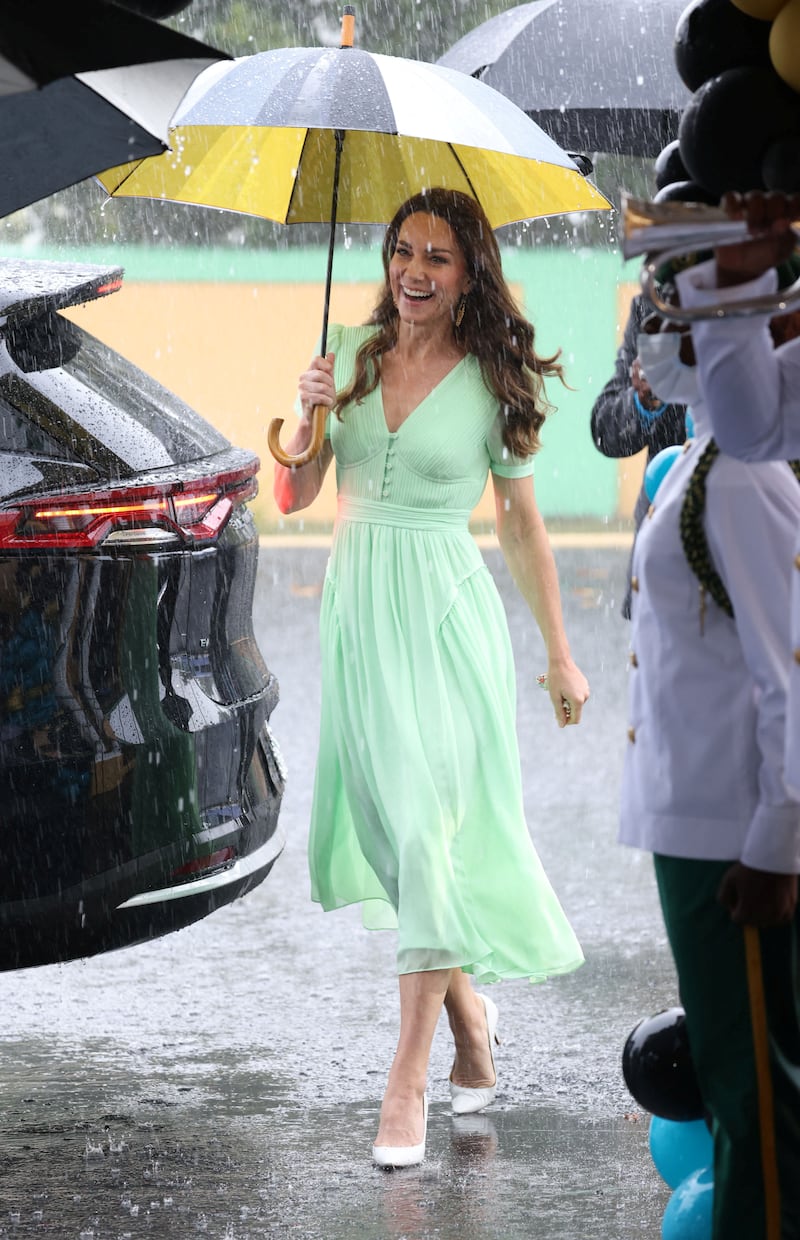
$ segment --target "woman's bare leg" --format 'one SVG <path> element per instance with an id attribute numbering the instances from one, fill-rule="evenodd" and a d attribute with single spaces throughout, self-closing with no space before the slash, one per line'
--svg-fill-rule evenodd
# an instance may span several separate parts
<path id="1" fill-rule="evenodd" d="M 487 1025 L 485 1009 L 473 988 L 469 976 L 459 969 L 453 969 L 444 1002 L 455 1044 L 455 1058 L 451 1078 L 455 1084 L 470 1088 L 486 1088 L 495 1084 L 495 1074 L 487 1034 Z"/>
<path id="2" fill-rule="evenodd" d="M 390 1070 L 382 1106 L 376 1145 L 398 1147 L 412 1146 L 421 1142 L 423 1135 L 423 1096 L 426 1086 L 428 1063 L 434 1033 L 453 970 L 433 970 L 400 975 L 400 1031 L 396 1053 Z"/>

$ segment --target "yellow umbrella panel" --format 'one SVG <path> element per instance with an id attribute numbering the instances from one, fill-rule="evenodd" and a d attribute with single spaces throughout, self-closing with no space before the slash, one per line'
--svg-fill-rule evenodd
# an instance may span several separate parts
<path id="1" fill-rule="evenodd" d="M 336 143 L 331 130 L 230 126 L 177 127 L 171 134 L 171 153 L 110 169 L 98 178 L 111 196 L 162 199 L 246 213 L 286 224 L 330 221 Z M 387 222 L 401 202 L 424 187 L 440 186 L 468 193 L 480 202 L 494 228 L 523 219 L 576 211 L 609 209 L 608 200 L 572 166 L 566 167 L 500 151 L 377 132 L 348 131 L 344 139 L 339 179 L 337 219 L 341 222 Z"/>

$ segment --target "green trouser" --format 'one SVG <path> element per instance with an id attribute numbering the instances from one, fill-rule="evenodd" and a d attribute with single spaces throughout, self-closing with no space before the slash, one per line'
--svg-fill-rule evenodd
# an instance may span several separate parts
<path id="1" fill-rule="evenodd" d="M 730 863 L 692 860 L 655 855 L 654 862 L 662 910 L 679 980 L 680 999 L 686 1013 L 686 1027 L 701 1094 L 713 1121 L 714 1153 L 713 1240 L 800 1240 L 800 909 L 791 925 L 760 932 L 734 924 L 716 896 L 721 878 Z"/>

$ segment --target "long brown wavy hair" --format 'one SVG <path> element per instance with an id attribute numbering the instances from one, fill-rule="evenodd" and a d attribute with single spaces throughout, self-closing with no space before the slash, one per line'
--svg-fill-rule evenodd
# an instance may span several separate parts
<path id="1" fill-rule="evenodd" d="M 388 226 L 382 248 L 385 282 L 368 323 L 378 326 L 379 331 L 361 346 L 357 355 L 354 376 L 348 387 L 339 394 L 334 409 L 339 418 L 347 405 L 360 403 L 380 382 L 381 356 L 395 346 L 398 336 L 399 315 L 392 296 L 389 279 L 389 267 L 403 222 L 417 212 L 434 216 L 448 222 L 461 248 L 471 283 L 461 324 L 452 323 L 455 340 L 464 350 L 477 356 L 486 384 L 496 396 L 504 415 L 503 442 L 509 453 L 526 458 L 540 447 L 539 432 L 547 414 L 553 410 L 545 394 L 544 378 L 555 375 L 566 385 L 559 350 L 550 357 L 539 357 L 534 348 L 534 328 L 521 313 L 505 281 L 498 244 L 486 214 L 474 198 L 457 191 L 435 188 L 420 192 L 403 203 Z"/>

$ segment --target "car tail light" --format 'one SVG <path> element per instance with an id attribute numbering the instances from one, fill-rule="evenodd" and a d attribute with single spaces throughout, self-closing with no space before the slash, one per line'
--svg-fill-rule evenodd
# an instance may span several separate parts
<path id="1" fill-rule="evenodd" d="M 231 846 L 227 846 L 219 850 L 207 855 L 196 858 L 182 865 L 174 870 L 172 875 L 173 879 L 194 879 L 198 877 L 230 866 L 236 858 L 236 850 Z"/>
<path id="2" fill-rule="evenodd" d="M 205 542 L 214 540 L 224 527 L 234 508 L 256 495 L 259 461 L 255 459 L 245 467 L 189 482 L 141 486 L 62 495 L 48 500 L 26 501 L 10 509 L 0 510 L 0 548 L 13 549 L 94 547 L 117 535 L 128 541 L 134 540 L 136 531 L 164 530 L 166 536 L 192 542 Z"/>

